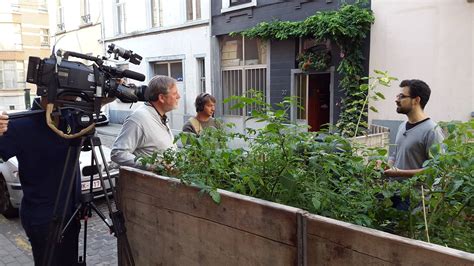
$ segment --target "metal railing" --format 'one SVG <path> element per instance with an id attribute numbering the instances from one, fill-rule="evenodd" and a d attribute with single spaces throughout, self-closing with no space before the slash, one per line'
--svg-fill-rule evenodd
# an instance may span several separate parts
<path id="1" fill-rule="evenodd" d="M 227 67 L 222 69 L 222 81 L 223 99 L 227 98 L 231 96 L 244 96 L 251 89 L 261 92 L 266 99 L 267 73 L 266 65 L 253 65 L 251 66 Z M 231 101 L 223 105 L 223 110 L 225 115 L 248 115 L 256 106 L 247 106 L 246 108 L 234 109 L 230 108 L 236 104 L 236 101 Z"/>
<path id="2" fill-rule="evenodd" d="M 83 24 L 87 24 L 91 22 L 91 18 L 90 14 L 88 14 L 81 16 L 81 17 Z"/>

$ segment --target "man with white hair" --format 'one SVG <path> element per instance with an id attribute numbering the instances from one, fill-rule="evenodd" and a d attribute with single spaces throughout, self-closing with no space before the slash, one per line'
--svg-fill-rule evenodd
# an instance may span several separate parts
<path id="1" fill-rule="evenodd" d="M 139 107 L 126 119 L 120 132 L 112 147 L 111 156 L 112 161 L 122 166 L 130 166 L 143 169 L 149 168 L 137 160 L 144 156 L 150 156 L 155 152 L 161 154 L 168 149 L 176 149 L 174 142 L 174 136 L 168 124 L 168 120 L 166 113 L 175 109 L 178 107 L 180 96 L 175 79 L 165 76 L 158 75 L 152 78 L 145 93 L 145 98 L 149 100 L 144 105 Z"/>

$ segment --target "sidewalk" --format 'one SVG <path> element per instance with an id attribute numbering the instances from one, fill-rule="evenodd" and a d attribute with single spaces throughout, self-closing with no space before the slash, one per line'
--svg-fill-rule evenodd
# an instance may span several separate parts
<path id="1" fill-rule="evenodd" d="M 97 133 L 99 134 L 116 137 L 120 131 L 122 126 L 122 124 L 117 124 L 109 123 L 107 126 L 97 127 L 96 128 Z"/>

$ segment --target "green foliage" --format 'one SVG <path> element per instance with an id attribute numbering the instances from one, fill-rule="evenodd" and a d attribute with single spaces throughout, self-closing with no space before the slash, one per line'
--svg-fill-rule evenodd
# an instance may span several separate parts
<path id="1" fill-rule="evenodd" d="M 444 144 L 447 148 L 445 154 L 433 149 L 433 159 L 427 162 L 427 169 L 423 174 L 404 183 L 390 183 L 381 178 L 381 172 L 376 169 L 374 159 L 383 159 L 386 155 L 386 149 L 370 149 L 355 144 L 337 135 L 323 134 L 305 131 L 302 127 L 289 123 L 287 113 L 294 101 L 290 98 L 278 105 L 279 110 L 275 110 L 264 101 L 261 94 L 256 93 L 254 98 L 233 96 L 233 100 L 238 102 L 237 106 L 247 105 L 258 106 L 253 109 L 251 119 L 264 123 L 264 127 L 257 129 L 247 128 L 247 135 L 228 133 L 221 129 L 205 129 L 199 137 L 184 132 L 177 137 L 186 144 L 185 148 L 175 152 L 168 151 L 160 162 L 155 156 L 146 159 L 149 164 L 157 165 L 154 170 L 161 174 L 178 177 L 185 183 L 197 185 L 215 201 L 220 203 L 219 188 L 305 209 L 313 213 L 361 225 L 394 232 L 402 235 L 424 240 L 424 224 L 420 204 L 420 193 L 416 188 L 423 184 L 427 191 L 426 201 L 429 208 L 429 225 L 432 242 L 454 247 L 472 252 L 473 242 L 472 232 L 473 182 L 473 151 L 472 138 L 473 122 L 466 124 L 448 124 L 451 133 Z M 398 191 L 403 198 L 410 198 L 411 204 L 410 212 L 399 211 L 391 207 L 392 203 L 391 199 Z M 230 149 L 227 143 L 238 138 L 247 144 L 245 148 Z"/>
<path id="2" fill-rule="evenodd" d="M 155 166 L 155 173 L 179 178 L 183 183 L 196 185 L 217 203 L 221 201 L 218 188 L 301 208 L 313 213 L 426 241 L 422 212 L 420 188 L 422 184 L 425 189 L 430 238 L 432 242 L 468 251 L 473 253 L 473 180 L 474 168 L 473 139 L 474 121 L 467 123 L 445 124 L 450 133 L 444 144 L 446 152 L 441 153 L 439 147 L 432 150 L 433 158 L 426 163 L 427 168 L 422 174 L 404 182 L 389 182 L 383 178 L 382 173 L 376 166 L 376 159 L 385 160 L 387 153 L 385 149 L 371 148 L 354 143 L 338 135 L 309 132 L 304 127 L 290 123 L 288 113 L 296 99 L 287 98 L 275 108 L 265 102 L 261 93 L 249 92 L 252 98 L 236 96 L 229 99 L 237 102 L 236 108 L 252 106 L 252 114 L 250 118 L 264 125 L 259 129 L 247 128 L 245 134 L 232 133 L 225 129 L 206 128 L 199 137 L 188 133 L 182 133 L 176 137 L 187 145 L 178 151 L 167 151 L 162 158 L 155 156 L 144 158 L 147 163 Z M 397 193 L 411 201 L 410 211 L 400 211 L 392 207 L 392 198 Z M 228 143 L 239 140 L 244 148 L 229 148 Z M 378 82 L 390 82 L 382 78 Z"/>
<path id="3" fill-rule="evenodd" d="M 340 48 L 341 52 L 340 54 L 341 60 L 337 69 L 341 77 L 339 86 L 345 93 L 345 97 L 341 104 L 341 112 L 340 117 L 336 125 L 341 132 L 346 136 L 352 136 L 357 133 L 361 134 L 365 130 L 358 131 L 357 127 L 367 128 L 367 122 L 368 115 L 364 103 L 367 97 L 367 91 L 361 85 L 364 83 L 361 78 L 364 74 L 363 64 L 364 62 L 362 51 L 363 42 L 370 31 L 370 28 L 375 19 L 371 10 L 366 8 L 363 3 L 359 2 L 353 5 L 343 4 L 339 10 L 318 12 L 302 21 L 297 22 L 281 21 L 263 22 L 254 27 L 240 33 L 242 35 L 249 38 L 255 38 L 284 40 L 292 38 L 307 37 L 312 37 L 320 41 L 329 40 Z M 300 69 L 304 66 L 309 67 L 310 64 L 300 63 Z M 320 63 L 325 62 L 321 56 L 317 62 Z M 359 120 L 358 110 L 362 110 L 362 115 Z M 319 63 L 316 69 L 322 66 Z M 312 60 L 309 62 L 316 62 L 316 60 Z"/>
<path id="4" fill-rule="evenodd" d="M 426 170 L 418 178 L 419 182 L 422 182 L 427 190 L 428 226 L 430 237 L 432 241 L 443 245 L 448 244 L 453 247 L 474 253 L 474 210 L 474 119 L 467 123 L 453 122 L 441 124 L 448 131 L 448 136 L 445 140 L 442 146 L 439 145 L 431 150 L 432 159 L 425 163 Z M 416 219 L 420 220 L 420 215 L 416 215 Z"/>
<path id="5" fill-rule="evenodd" d="M 303 53 L 298 56 L 297 61 L 299 61 L 299 68 L 304 71 L 313 70 L 321 71 L 326 70 L 328 69 L 330 65 L 331 59 L 330 53 L 326 50 L 321 50 L 319 51 L 311 52 L 307 52 Z"/>
<path id="6" fill-rule="evenodd" d="M 339 121 L 336 125 L 341 131 L 342 135 L 348 135 L 353 132 L 350 130 L 354 130 L 353 136 L 355 137 L 358 136 L 359 130 L 361 123 L 363 128 L 367 128 L 366 119 L 364 119 L 368 116 L 366 107 L 368 104 L 369 97 L 374 102 L 381 99 L 385 99 L 385 96 L 380 92 L 376 90 L 380 87 L 377 85 L 381 85 L 385 87 L 389 87 L 392 81 L 397 80 L 397 78 L 388 75 L 387 71 L 374 70 L 376 75 L 363 79 L 368 81 L 368 83 L 364 83 L 359 86 L 359 92 L 356 92 L 360 95 L 365 95 L 365 99 L 362 103 L 362 106 L 360 106 L 361 100 L 351 102 L 348 106 L 353 106 L 347 112 L 351 114 L 352 116 L 356 116 L 354 112 L 359 112 L 357 123 L 355 128 L 344 128 L 343 121 Z M 375 112 L 379 111 L 373 106 L 369 105 L 369 109 Z"/>

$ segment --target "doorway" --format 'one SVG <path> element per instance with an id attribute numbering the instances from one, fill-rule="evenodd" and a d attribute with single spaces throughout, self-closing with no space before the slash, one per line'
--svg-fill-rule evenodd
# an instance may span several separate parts
<path id="1" fill-rule="evenodd" d="M 292 113 L 292 117 L 299 123 L 307 124 L 309 127 L 308 131 L 320 131 L 324 126 L 326 124 L 332 123 L 331 114 L 333 109 L 331 104 L 333 98 L 331 86 L 331 83 L 333 75 L 332 71 L 328 72 L 308 73 L 301 72 L 298 70 L 292 70 L 293 74 L 292 76 L 293 82 L 292 95 L 298 96 L 298 105 L 304 107 L 304 110 L 295 109 Z"/>
<path id="2" fill-rule="evenodd" d="M 329 73 L 322 73 L 320 74 L 309 74 L 308 81 L 308 93 L 307 116 L 308 124 L 310 127 L 309 131 L 319 131 L 323 125 L 330 123 L 330 78 L 331 78 Z"/>

